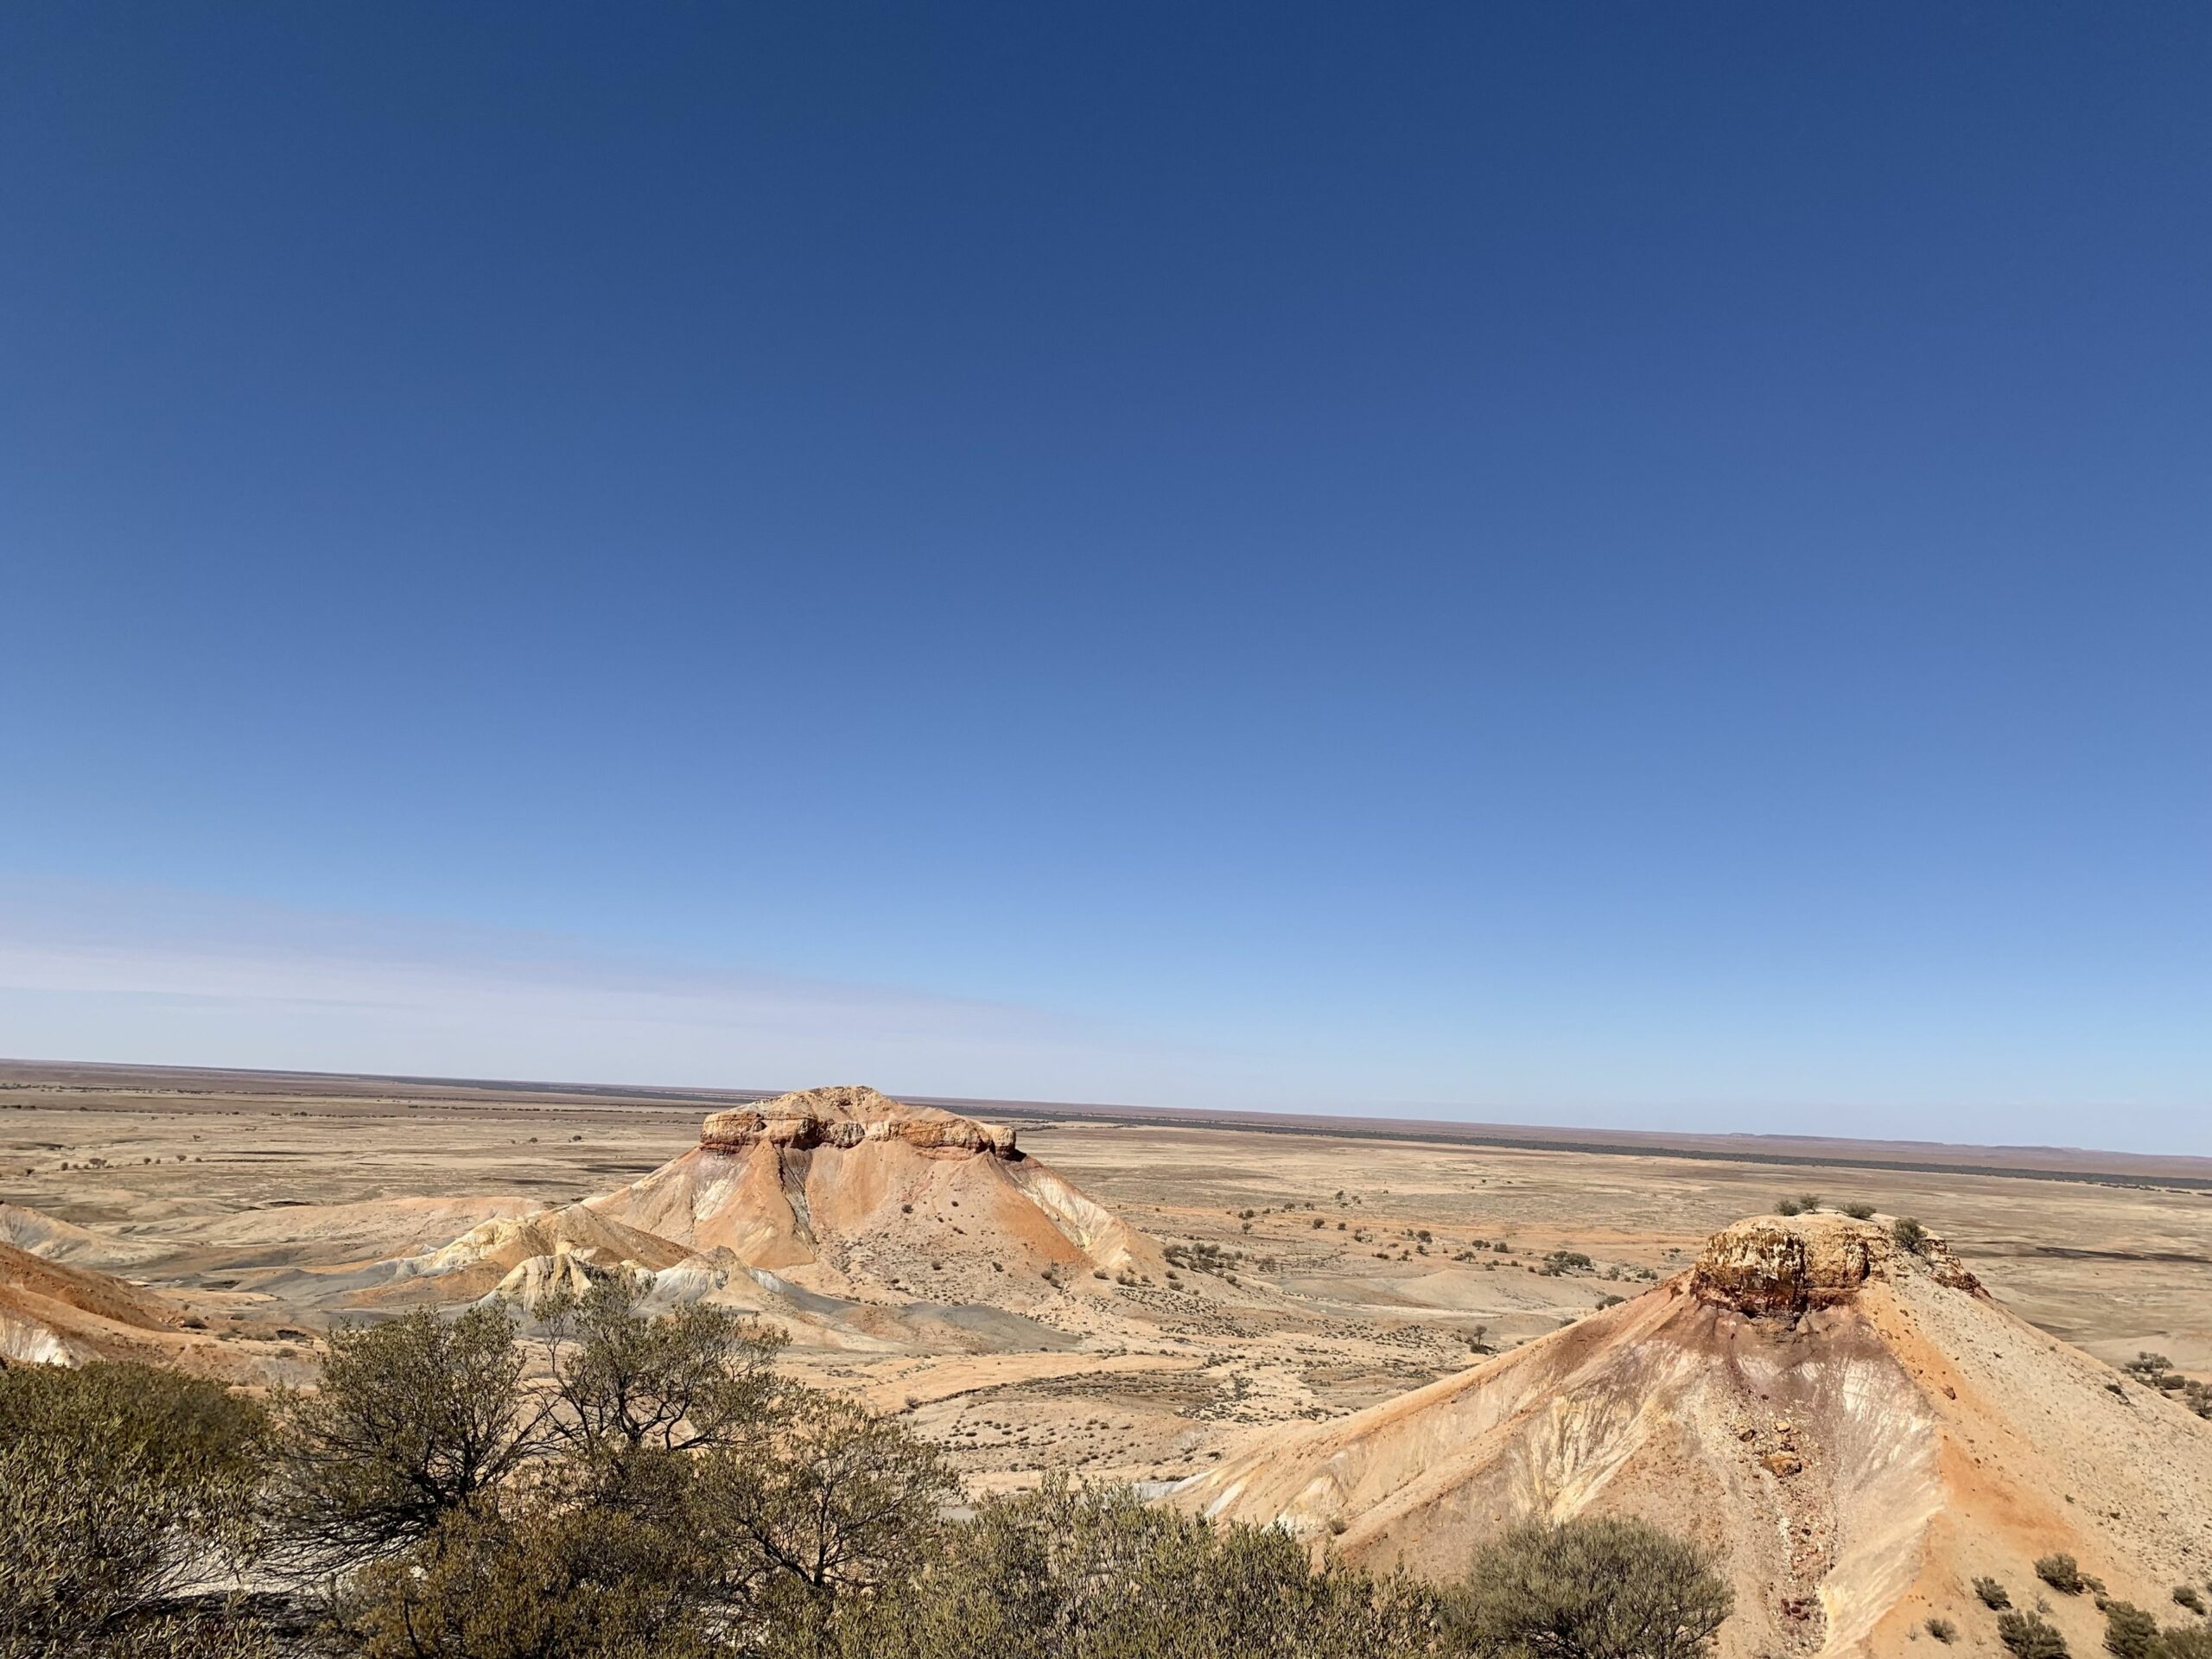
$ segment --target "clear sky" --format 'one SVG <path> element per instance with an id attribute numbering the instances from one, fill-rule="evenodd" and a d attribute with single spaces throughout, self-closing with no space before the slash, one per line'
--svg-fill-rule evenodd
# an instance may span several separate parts
<path id="1" fill-rule="evenodd" d="M 0 1053 L 760 1086 L 862 1079 L 894 1090 L 2212 1150 L 2212 20 L 2202 5 L 21 5 L 0 13 Z"/>

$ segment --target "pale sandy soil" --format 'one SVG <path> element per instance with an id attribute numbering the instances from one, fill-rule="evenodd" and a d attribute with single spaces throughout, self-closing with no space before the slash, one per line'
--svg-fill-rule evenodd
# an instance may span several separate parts
<path id="1" fill-rule="evenodd" d="M 842 1342 L 819 1330 L 795 1343 L 789 1363 L 817 1381 L 858 1389 L 944 1443 L 979 1488 L 1028 1482 L 1053 1467 L 1098 1478 L 1159 1480 L 1204 1471 L 1267 1425 L 1317 1421 L 1368 1406 L 1462 1369 L 1482 1345 L 1510 1349 L 1684 1265 L 1713 1230 L 1805 1190 L 1922 1217 L 2018 1314 L 2111 1360 L 2155 1348 L 2190 1371 L 2212 1371 L 2212 1195 L 2198 1190 L 2010 1176 L 1499 1147 L 1224 1128 L 1016 1117 L 1027 1150 L 1164 1243 L 1207 1243 L 1237 1254 L 1234 1278 L 1186 1273 L 1185 1291 L 1084 1281 L 1027 1312 L 1066 1339 L 1055 1351 L 958 1351 L 927 1323 L 879 1323 Z M 728 1096 L 8 1065 L 0 1069 L 0 1197 L 115 1242 L 115 1272 L 165 1292 L 207 1319 L 213 1338 L 248 1342 L 327 1322 L 317 1274 L 440 1247 L 481 1220 L 608 1192 L 694 1146 L 702 1116 Z M 1594 1269 L 1554 1277 L 1538 1268 L 1554 1249 L 1586 1253 Z"/>

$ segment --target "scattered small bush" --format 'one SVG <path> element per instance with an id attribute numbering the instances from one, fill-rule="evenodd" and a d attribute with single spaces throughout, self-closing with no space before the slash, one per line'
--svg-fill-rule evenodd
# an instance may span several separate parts
<path id="1" fill-rule="evenodd" d="M 1955 1624 L 1950 1620 L 1938 1617 L 1931 1617 L 1925 1622 L 1925 1628 L 1929 1635 L 1942 1643 L 1948 1644 L 1955 1640 L 1957 1630 Z"/>
<path id="2" fill-rule="evenodd" d="M 2172 1599 L 2188 1611 L 2202 1615 L 2206 1611 L 2206 1604 L 2201 1594 L 2194 1586 L 2186 1584 L 2175 1587 L 2172 1592 Z"/>
<path id="3" fill-rule="evenodd" d="M 2040 1616 L 2032 1612 L 2007 1611 L 1999 1615 L 1998 1630 L 2000 1642 L 2018 1659 L 2069 1659 L 2069 1651 L 2061 1632 Z"/>
<path id="4" fill-rule="evenodd" d="M 1899 1247 L 1913 1254 L 1923 1252 L 1930 1238 L 1928 1230 L 1914 1217 L 1900 1217 L 1891 1224 L 1891 1237 Z"/>
<path id="5" fill-rule="evenodd" d="M 2106 1628 L 2103 1646 L 2116 1659 L 2149 1659 L 2159 1644 L 2159 1631 L 2155 1618 L 2142 1609 L 2125 1600 L 2112 1600 L 2105 1605 Z"/>
<path id="6" fill-rule="evenodd" d="M 1798 1194 L 1797 1202 L 1802 1213 L 1809 1214 L 1818 1211 L 1822 1205 L 1820 1194 L 1810 1192 Z"/>
<path id="7" fill-rule="evenodd" d="M 2008 1592 L 2001 1583 L 1991 1577 L 1984 1576 L 1974 1579 L 1972 1586 L 1975 1594 L 1987 1608 L 1997 1611 L 2007 1610 L 2012 1605 Z"/>
<path id="8" fill-rule="evenodd" d="M 1875 1208 L 1872 1205 L 1861 1201 L 1850 1201 L 1840 1205 L 1842 1212 L 1852 1218 L 1863 1221 L 1871 1219 L 1875 1213 Z"/>
<path id="9" fill-rule="evenodd" d="M 1794 1217 L 1802 1213 L 1802 1205 L 1796 1198 L 1785 1197 L 1777 1201 L 1774 1208 L 1777 1214 L 1787 1217 Z"/>
<path id="10" fill-rule="evenodd" d="M 2034 1564 L 2034 1570 L 2040 1580 L 2063 1595 L 2078 1595 L 2087 1587 L 2075 1559 L 2069 1554 L 2061 1552 L 2039 1558 Z"/>

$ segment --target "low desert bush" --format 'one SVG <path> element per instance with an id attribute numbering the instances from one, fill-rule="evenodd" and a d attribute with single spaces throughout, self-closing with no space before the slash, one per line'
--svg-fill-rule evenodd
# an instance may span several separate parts
<path id="1" fill-rule="evenodd" d="M 1775 1213 L 1785 1217 L 1794 1217 L 1803 1212 L 1803 1207 L 1797 1198 L 1791 1197 L 1785 1197 L 1777 1200 L 1774 1206 Z"/>
<path id="2" fill-rule="evenodd" d="M 1998 1624 L 1999 1639 L 2016 1659 L 2069 1659 L 2069 1651 L 2062 1633 L 2041 1616 L 2031 1612 L 2007 1611 L 1999 1615 Z"/>
<path id="3" fill-rule="evenodd" d="M 1992 1577 L 1985 1576 L 1974 1579 L 1972 1586 L 1974 1592 L 1985 1605 L 1993 1610 L 2002 1611 L 2012 1606 L 2008 1592 L 2001 1583 Z"/>
<path id="4" fill-rule="evenodd" d="M 2202 1595 L 2194 1586 L 2186 1584 L 2174 1587 L 2171 1598 L 2176 1603 L 2190 1611 L 2202 1615 L 2206 1611 L 2206 1604 Z"/>
<path id="5" fill-rule="evenodd" d="M 1840 1205 L 1842 1212 L 1852 1218 L 1863 1221 L 1871 1219 L 1876 1212 L 1872 1205 L 1861 1201 L 1850 1201 Z"/>
<path id="6" fill-rule="evenodd" d="M 2102 1645 L 2117 1659 L 2151 1659 L 2159 1643 L 2159 1630 L 2154 1617 L 2130 1602 L 2114 1599 L 2105 1605 L 2106 1629 Z"/>
<path id="7" fill-rule="evenodd" d="M 268 1427 L 261 1409 L 217 1384 L 135 1363 L 97 1363 L 75 1370 L 43 1367 L 0 1370 L 0 1656 L 182 1653 L 200 1634 L 181 1598 L 188 1587 L 246 1559 L 252 1548 L 251 1515 Z"/>
<path id="8" fill-rule="evenodd" d="M 1914 1217 L 1900 1217 L 1891 1224 L 1891 1237 L 1900 1248 L 1915 1254 L 1922 1253 L 1926 1248 L 1929 1236 L 1927 1229 Z"/>
<path id="9" fill-rule="evenodd" d="M 1557 1656 L 1559 1659 L 1691 1659 L 1704 1653 L 1732 1610 L 1732 1595 L 1704 1550 L 1643 1522 L 1609 1517 L 1553 1526 L 1537 1522 L 1510 1529 L 1479 1548 L 1466 1576 L 1454 1630 L 1468 1649 L 1478 1654 Z"/>
<path id="10" fill-rule="evenodd" d="M 2061 1552 L 2038 1558 L 2033 1565 L 2037 1578 L 2054 1589 L 2065 1595 L 2079 1595 L 2087 1586 L 2075 1560 L 2071 1554 Z"/>
<path id="11" fill-rule="evenodd" d="M 1953 1621 L 1939 1617 L 1931 1617 L 1924 1623 L 1927 1633 L 1940 1643 L 1949 1644 L 1956 1639 L 1957 1629 Z"/>
<path id="12" fill-rule="evenodd" d="M 1402 1579 L 1382 1579 L 1325 1563 L 1315 1571 L 1300 1543 L 1279 1529 L 1221 1524 L 1144 1503 L 1126 1490 L 1083 1491 L 1055 1479 L 1036 1492 L 986 1500 L 971 1522 L 949 1530 L 932 1567 L 891 1596 L 842 1603 L 812 1646 L 793 1645 L 794 1634 L 773 1636 L 767 1651 L 853 1659 L 1005 1659 L 1006 1656 L 1050 1656 L 1052 1659 L 1110 1659 L 1158 1655 L 1163 1659 L 1408 1659 L 1433 1651 L 1440 1599 Z"/>

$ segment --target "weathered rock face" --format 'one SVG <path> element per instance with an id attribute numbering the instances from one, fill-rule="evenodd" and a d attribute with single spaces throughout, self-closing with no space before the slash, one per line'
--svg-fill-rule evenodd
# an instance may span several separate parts
<path id="1" fill-rule="evenodd" d="M 1918 1268 L 1952 1288 L 1977 1290 L 1980 1285 L 1941 1242 L 1930 1236 L 1917 1251 L 1906 1251 L 1880 1224 L 1824 1213 L 1796 1217 L 1756 1217 L 1734 1224 L 1711 1237 L 1689 1275 L 1689 1291 L 1700 1300 L 1755 1316 L 1794 1315 L 1850 1301 L 1867 1281 Z"/>
<path id="2" fill-rule="evenodd" d="M 1717 1235 L 1691 1271 L 1461 1373 L 1358 1413 L 1302 1427 L 1274 1429 L 1173 1491 L 1173 1500 L 1218 1519 L 1279 1526 L 1350 1564 L 1457 1580 L 1484 1538 L 1525 1520 L 1630 1515 L 1689 1535 L 1715 1552 L 1735 1592 L 1736 1611 L 1719 1635 L 1717 1659 L 1898 1659 L 1936 1616 L 1986 1620 L 1970 1586 L 1978 1577 L 2032 1585 L 2035 1560 L 2063 1550 L 2139 1605 L 2164 1599 L 2169 1585 L 2202 1577 L 2204 1540 L 2212 1537 L 2212 1434 L 2182 1406 L 2011 1315 L 1934 1239 L 1899 1245 L 1889 1224 L 1827 1214 L 1745 1220 Z M 2096 1649 L 2101 1616 L 2083 1597 L 2049 1612 L 2076 1654 Z"/>
<path id="3" fill-rule="evenodd" d="M 736 1152 L 761 1142 L 802 1151 L 823 1147 L 849 1149 L 869 1141 L 900 1141 L 924 1151 L 984 1154 L 1007 1160 L 1018 1156 L 1014 1132 L 933 1109 L 911 1107 L 863 1086 L 831 1086 L 789 1094 L 752 1106 L 713 1114 L 704 1121 L 700 1146 L 713 1152 Z"/>
<path id="4" fill-rule="evenodd" d="M 586 1202 L 589 1210 L 704 1255 L 724 1248 L 743 1266 L 771 1272 L 810 1292 L 867 1300 L 894 1296 L 1016 1308 L 1062 1297 L 1071 1280 L 1166 1274 L 1160 1248 L 1034 1159 L 1018 1151 L 1013 1133 L 932 1107 L 899 1103 L 868 1088 L 818 1087 L 716 1114 L 706 1120 L 699 1145 L 637 1181 Z"/>

